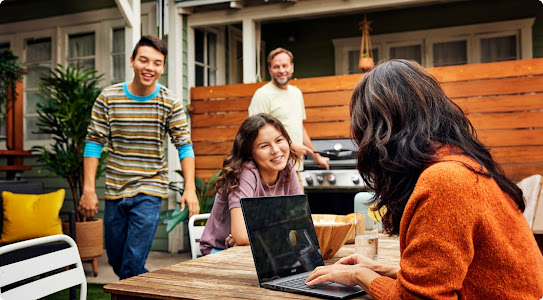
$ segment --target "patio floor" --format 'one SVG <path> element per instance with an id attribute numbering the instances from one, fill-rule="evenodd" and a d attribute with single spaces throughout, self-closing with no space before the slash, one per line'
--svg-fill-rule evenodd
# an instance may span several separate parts
<path id="1" fill-rule="evenodd" d="M 150 271 L 156 270 L 165 267 L 191 259 L 191 252 L 171 253 L 155 251 L 151 251 L 146 262 L 146 268 Z M 92 264 L 89 262 L 83 262 L 87 280 L 87 283 L 108 284 L 119 280 L 107 262 L 107 255 L 104 249 L 103 255 L 98 260 L 98 276 L 93 278 L 92 269 Z"/>

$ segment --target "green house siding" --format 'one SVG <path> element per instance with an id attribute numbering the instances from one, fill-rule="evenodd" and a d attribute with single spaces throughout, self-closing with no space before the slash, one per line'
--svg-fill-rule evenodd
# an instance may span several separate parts
<path id="1" fill-rule="evenodd" d="M 472 1 L 450 3 L 403 9 L 393 9 L 377 12 L 370 12 L 366 15 L 372 26 L 371 35 L 412 31 L 473 24 L 494 22 L 528 18 L 536 18 L 532 29 L 533 35 L 533 57 L 543 57 L 543 4 L 535 0 L 476 0 Z M 266 53 L 277 47 L 284 47 L 292 51 L 295 57 L 295 76 L 300 78 L 335 75 L 333 39 L 361 36 L 358 23 L 364 18 L 362 14 L 305 20 L 285 21 L 273 21 L 262 24 L 262 38 L 266 43 Z M 290 36 L 294 37 L 294 42 L 288 40 Z M 266 74 L 268 81 L 270 75 Z"/>

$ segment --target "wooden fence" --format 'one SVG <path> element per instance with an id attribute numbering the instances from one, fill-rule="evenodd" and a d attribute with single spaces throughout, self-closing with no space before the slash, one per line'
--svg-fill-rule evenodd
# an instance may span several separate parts
<path id="1" fill-rule="evenodd" d="M 460 105 L 476 129 L 481 141 L 491 147 L 493 156 L 502 166 L 508 175 L 515 181 L 536 173 L 543 174 L 543 59 L 529 59 L 512 61 L 433 68 L 426 69 L 436 77 L 449 97 Z M 222 167 L 224 156 L 229 150 L 239 126 L 248 115 L 247 110 L 253 94 L 263 83 L 255 83 L 191 88 L 192 119 L 192 136 L 196 157 L 196 174 L 203 178 L 208 178 Z M 300 88 L 304 95 L 307 119 L 304 123 L 311 139 L 349 138 L 349 104 L 352 91 L 363 75 L 349 75 L 294 79 L 290 83 Z"/>

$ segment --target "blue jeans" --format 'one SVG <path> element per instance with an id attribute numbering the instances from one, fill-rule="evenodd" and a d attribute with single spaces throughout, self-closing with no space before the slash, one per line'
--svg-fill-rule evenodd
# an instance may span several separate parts
<path id="1" fill-rule="evenodd" d="M 122 279 L 127 278 L 148 272 L 144 266 L 154 238 L 161 208 L 161 198 L 140 193 L 133 197 L 127 197 L 117 200 L 105 200 L 104 222 L 105 242 L 108 259 L 109 264 L 113 267 L 114 272 Z"/>

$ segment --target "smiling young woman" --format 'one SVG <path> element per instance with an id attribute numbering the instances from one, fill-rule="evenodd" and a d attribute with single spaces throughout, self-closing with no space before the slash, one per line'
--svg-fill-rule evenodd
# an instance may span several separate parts
<path id="1" fill-rule="evenodd" d="M 249 242 L 240 205 L 240 198 L 249 197 L 302 194 L 294 166 L 295 162 L 300 159 L 291 147 L 291 140 L 280 121 L 268 114 L 258 114 L 245 120 L 241 126 L 235 138 L 232 149 L 223 164 L 222 170 L 216 184 L 217 194 L 213 208 L 200 241 L 201 252 L 205 255 L 236 245 L 247 245 Z"/>

